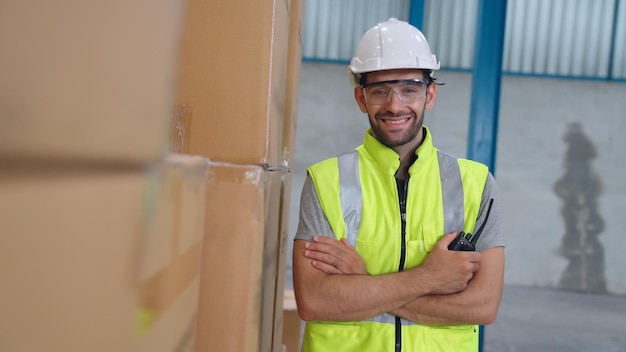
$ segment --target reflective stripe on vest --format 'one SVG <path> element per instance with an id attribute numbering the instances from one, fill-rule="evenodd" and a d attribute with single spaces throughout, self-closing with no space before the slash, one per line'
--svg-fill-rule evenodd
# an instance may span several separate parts
<path id="1" fill-rule="evenodd" d="M 362 215 L 362 205 L 363 195 L 360 180 L 358 151 L 355 150 L 338 156 L 338 163 L 340 186 L 340 202 L 346 230 L 346 240 L 355 248 Z M 462 229 L 465 219 L 463 185 L 459 166 L 456 158 L 441 151 L 437 151 L 438 155 L 444 214 L 444 233 L 448 233 Z M 395 324 L 395 315 L 386 313 L 366 320 L 373 322 Z M 402 325 L 416 325 L 416 323 L 401 318 Z"/>

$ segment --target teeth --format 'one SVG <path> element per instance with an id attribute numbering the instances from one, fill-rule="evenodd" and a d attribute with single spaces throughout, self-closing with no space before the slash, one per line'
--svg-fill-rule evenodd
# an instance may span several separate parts
<path id="1" fill-rule="evenodd" d="M 397 120 L 386 120 L 385 122 L 389 124 L 401 124 L 407 121 L 408 121 L 408 117 L 407 119 Z"/>

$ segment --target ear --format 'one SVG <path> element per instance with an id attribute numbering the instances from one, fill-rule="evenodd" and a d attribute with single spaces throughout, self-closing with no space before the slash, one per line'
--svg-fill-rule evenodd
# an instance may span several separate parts
<path id="1" fill-rule="evenodd" d="M 355 100 L 359 106 L 360 110 L 364 113 L 367 113 L 367 106 L 366 108 L 364 93 L 362 88 L 358 86 L 354 88 L 354 96 Z"/>
<path id="2" fill-rule="evenodd" d="M 435 103 L 437 90 L 437 86 L 435 83 L 431 83 L 428 87 L 426 98 L 426 103 L 425 108 L 426 110 L 430 110 L 434 107 Z"/>

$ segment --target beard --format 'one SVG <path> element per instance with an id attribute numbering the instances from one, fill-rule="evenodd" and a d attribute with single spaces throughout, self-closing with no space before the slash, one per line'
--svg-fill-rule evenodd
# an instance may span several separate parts
<path id="1" fill-rule="evenodd" d="M 370 124 L 374 137 L 381 143 L 390 148 L 398 147 L 412 142 L 417 136 L 423 125 L 423 117 L 424 111 L 419 115 L 412 111 L 408 111 L 395 114 L 391 113 L 377 113 L 373 119 L 370 115 Z M 398 117 L 410 117 L 409 125 L 404 128 L 404 130 L 392 133 L 380 127 L 385 124 L 381 119 L 388 118 L 396 118 Z"/>

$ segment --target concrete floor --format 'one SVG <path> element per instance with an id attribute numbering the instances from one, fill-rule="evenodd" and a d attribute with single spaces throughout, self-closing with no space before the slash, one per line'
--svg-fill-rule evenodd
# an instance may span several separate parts
<path id="1" fill-rule="evenodd" d="M 485 327 L 483 352 L 521 352 L 525 351 L 566 352 L 626 352 L 626 298 L 622 296 L 584 293 L 560 290 L 524 287 L 507 285 L 504 290 L 498 317 L 495 323 Z"/>
<path id="2" fill-rule="evenodd" d="M 623 254 L 626 250 L 626 241 L 622 240 L 622 229 L 626 228 L 626 218 L 622 214 L 626 201 L 626 188 L 623 184 L 623 153 L 626 149 L 626 140 L 620 137 L 626 132 L 626 122 L 622 115 L 626 110 L 626 84 L 504 76 L 502 84 L 496 174 L 503 202 L 507 259 L 503 298 L 497 322 L 485 328 L 484 352 L 527 351 L 626 351 L 626 260 Z M 290 214 L 290 236 L 296 232 L 300 189 L 304 180 L 306 167 L 312 163 L 351 149 L 360 144 L 368 122 L 355 105 L 343 65 L 304 62 L 301 75 L 300 100 Z M 471 94 L 471 73 L 438 72 L 439 81 L 447 84 L 440 86 L 435 109 L 427 113 L 425 121 L 433 133 L 435 144 L 442 150 L 460 156 L 466 155 L 468 117 Z M 291 272 L 288 266 L 287 287 L 291 287 Z M 581 173 L 585 175 L 581 182 L 574 182 Z M 570 207 L 583 202 L 584 207 Z M 589 159 L 579 162 L 585 154 Z M 572 202 L 568 199 L 572 196 L 578 197 Z"/>

